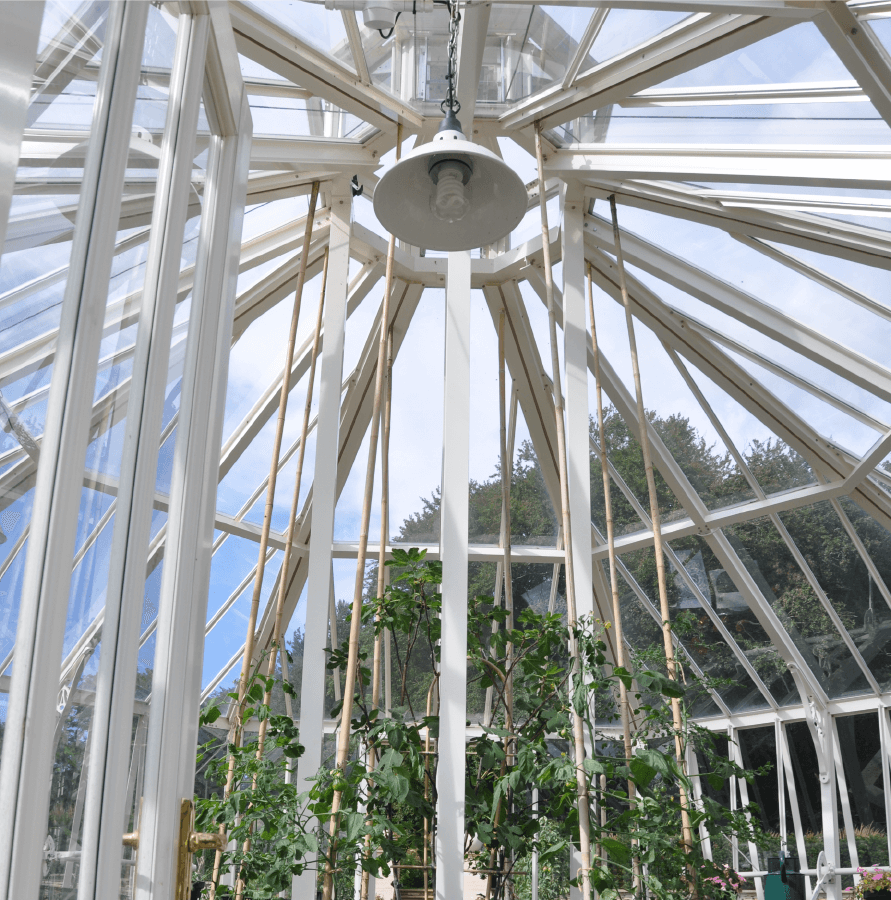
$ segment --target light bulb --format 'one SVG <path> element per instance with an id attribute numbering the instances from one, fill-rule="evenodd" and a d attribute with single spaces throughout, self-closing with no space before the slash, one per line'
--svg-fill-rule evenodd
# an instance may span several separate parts
<path id="1" fill-rule="evenodd" d="M 431 210 L 438 219 L 451 223 L 458 221 L 464 218 L 471 206 L 470 199 L 464 185 L 464 173 L 458 165 L 450 165 L 446 163 L 439 170 L 434 192 L 431 197 Z"/>

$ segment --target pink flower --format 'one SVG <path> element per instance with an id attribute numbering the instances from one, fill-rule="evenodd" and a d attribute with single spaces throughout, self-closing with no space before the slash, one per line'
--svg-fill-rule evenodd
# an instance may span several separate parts
<path id="1" fill-rule="evenodd" d="M 872 877 L 874 881 L 881 881 L 884 875 L 880 874 L 876 874 Z"/>

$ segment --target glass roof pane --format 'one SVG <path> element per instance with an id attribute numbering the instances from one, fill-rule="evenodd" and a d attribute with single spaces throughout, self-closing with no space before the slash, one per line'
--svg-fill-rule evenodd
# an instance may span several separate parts
<path id="1" fill-rule="evenodd" d="M 796 647 L 818 682 L 831 698 L 872 692 L 837 630 L 779 533 L 768 517 L 734 525 L 724 531 L 759 588 L 764 598 L 782 622 L 792 644 Z"/>
<path id="2" fill-rule="evenodd" d="M 575 143 L 684 144 L 727 144 L 744 145 L 783 144 L 808 145 L 885 145 L 891 142 L 891 131 L 871 103 L 858 101 L 846 103 L 790 103 L 723 105 L 676 105 L 660 107 L 612 106 L 601 109 L 590 115 L 574 119 L 551 132 L 562 146 Z"/>
<path id="3" fill-rule="evenodd" d="M 508 105 L 560 81 L 575 57 L 581 39 L 594 12 L 591 8 L 494 3 L 491 8 L 477 95 L 477 116 L 498 115 Z M 446 91 L 448 19 L 444 7 L 432 12 L 402 15 L 391 35 L 359 26 L 369 74 L 375 84 L 420 107 L 428 115 L 435 115 Z M 583 69 L 595 65 L 596 57 L 587 54 L 581 64 Z"/>
<path id="4" fill-rule="evenodd" d="M 891 633 L 891 609 L 870 576 L 866 566 L 829 501 L 784 513 L 780 517 L 854 641 L 873 675 L 885 690 L 891 680 L 891 657 L 888 638 Z M 876 535 L 883 539 L 879 555 L 891 553 L 891 535 Z"/>
<path id="5" fill-rule="evenodd" d="M 632 48 L 647 42 L 672 26 L 688 17 L 690 13 L 663 10 L 611 9 L 591 49 L 589 56 L 598 64 L 609 60 Z M 581 74 L 585 73 L 587 67 L 583 66 Z"/>
<path id="6" fill-rule="evenodd" d="M 794 25 L 786 30 L 679 75 L 660 84 L 660 88 L 723 85 L 774 84 L 827 81 L 842 81 L 850 83 L 851 76 L 812 22 Z"/>
<path id="7" fill-rule="evenodd" d="M 689 652 L 699 655 L 698 663 L 705 673 L 713 678 L 728 679 L 732 682 L 719 688 L 722 698 L 735 711 L 764 708 L 768 705 L 763 693 L 758 689 L 729 643 L 734 643 L 778 702 L 784 702 L 789 690 L 783 679 L 787 670 L 776 649 L 752 613 L 745 599 L 704 538 L 696 535 L 669 543 L 698 591 L 691 590 L 674 565 L 670 566 L 676 598 L 673 619 Z M 715 612 L 710 616 L 703 604 L 709 605 Z M 715 616 L 723 626 L 724 634 L 715 620 Z"/>
<path id="8" fill-rule="evenodd" d="M 891 52 L 891 18 L 876 18 L 868 21 L 867 26 L 871 28 L 878 38 L 880 42 L 888 52 Z"/>
<path id="9" fill-rule="evenodd" d="M 635 328 L 644 401 L 654 428 L 700 498 L 711 510 L 752 499 L 755 495 L 745 482 L 723 441 L 685 382 L 659 340 L 642 322 L 636 320 Z M 609 360 L 633 395 L 634 389 L 624 309 L 597 288 L 595 292 L 598 341 L 610 349 Z M 606 418 L 609 452 L 614 455 L 610 425 L 618 417 L 610 407 Z M 592 415 L 596 414 L 593 378 L 591 382 L 590 399 Z M 640 472 L 622 474 L 633 484 L 639 483 Z M 645 491 L 642 500 L 645 509 L 649 509 Z"/>
<path id="10" fill-rule="evenodd" d="M 206 687 L 244 642 L 254 586 L 252 578 L 206 636 L 203 665 L 202 688 Z M 212 574 L 210 598 L 208 608 L 208 623 L 212 617 L 211 608 L 218 612 L 230 595 L 231 590 L 240 583 L 241 576 L 231 577 L 222 576 L 219 592 L 213 587 L 217 582 Z M 276 552 L 272 559 L 267 560 L 261 592 L 260 609 L 265 608 L 281 567 L 281 552 Z M 224 552 L 215 555 L 212 568 L 219 567 L 226 569 L 232 564 L 230 558 L 235 548 L 230 545 L 231 537 Z M 257 563 L 257 543 L 245 541 L 245 555 L 249 558 L 253 552 L 252 567 Z"/>
<path id="11" fill-rule="evenodd" d="M 327 101 L 295 88 L 292 96 L 285 96 L 281 91 L 277 97 L 249 94 L 255 137 L 270 136 L 295 137 L 315 137 L 363 141 L 376 129 L 367 122 Z"/>
<path id="12" fill-rule="evenodd" d="M 891 340 L 891 320 L 842 298 L 835 292 L 735 239 L 724 231 L 689 221 L 623 206 L 620 212 L 622 228 L 641 236 L 654 245 L 690 262 L 701 270 L 712 273 L 718 284 L 727 283 L 754 297 L 767 307 L 811 328 L 835 342 L 882 365 L 886 362 L 885 348 Z M 803 362 L 800 354 L 718 310 L 711 303 L 691 302 L 677 289 L 657 280 L 658 266 L 648 265 L 648 272 L 629 267 L 665 301 L 713 327 L 717 331 L 754 349 L 799 374 L 805 365 L 807 378 L 835 392 L 847 391 L 845 377 L 827 371 L 815 361 Z M 861 389 L 856 394 L 844 393 L 856 406 L 867 401 L 867 393 Z M 878 282 L 888 277 L 885 273 L 878 273 Z"/>
<path id="13" fill-rule="evenodd" d="M 283 27 L 293 35 L 327 54 L 349 70 L 355 72 L 355 67 L 350 50 L 345 27 L 340 13 L 328 10 L 320 3 L 307 2 L 303 0 L 262 0 L 255 2 L 248 1 L 248 5 L 255 7 L 265 16 Z"/>
<path id="14" fill-rule="evenodd" d="M 727 354 L 746 371 L 750 373 L 776 396 L 806 421 L 813 424 L 816 430 L 837 445 L 858 455 L 866 453 L 881 433 L 878 428 L 872 428 L 787 380 L 775 374 L 759 364 L 728 349 Z"/>

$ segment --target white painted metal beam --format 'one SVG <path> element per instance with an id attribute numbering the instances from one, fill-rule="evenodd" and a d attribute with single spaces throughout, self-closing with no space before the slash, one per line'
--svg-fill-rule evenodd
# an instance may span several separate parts
<path id="1" fill-rule="evenodd" d="M 541 122 L 546 129 L 556 127 L 576 117 L 624 99 L 675 76 L 777 33 L 797 20 L 767 16 L 737 15 L 731 12 L 703 13 L 691 16 L 651 39 L 594 68 L 567 90 L 559 83 L 519 103 L 499 119 L 506 131 L 525 128 L 535 122 Z M 805 15 L 814 15 L 809 9 Z"/>
<path id="2" fill-rule="evenodd" d="M 142 847 L 137 861 L 137 900 L 172 892 L 177 854 L 176 837 L 168 824 L 175 819 L 177 804 L 194 783 L 195 751 L 206 614 L 221 432 L 224 411 L 241 230 L 250 150 L 251 120 L 247 99 L 243 97 L 236 136 L 227 136 L 214 148 L 209 165 L 208 205 L 204 215 L 184 375 L 167 525 L 169 541 L 160 595 L 152 692 L 153 714 L 149 723 L 144 800 L 140 825 Z"/>
<path id="3" fill-rule="evenodd" d="M 467 674 L 468 541 L 470 414 L 470 296 L 471 268 L 469 251 L 450 252 L 446 304 L 443 439 L 443 463 L 440 548 L 443 562 L 440 697 L 440 722 L 436 778 L 437 796 L 436 805 L 438 825 L 435 838 L 436 882 L 436 900 L 450 900 L 463 895 L 464 870 L 465 766 L 465 737 Z"/>
<path id="4" fill-rule="evenodd" d="M 679 145 L 609 144 L 576 145 L 551 153 L 545 166 L 548 175 L 585 180 L 588 172 L 598 181 L 605 177 L 619 179 L 694 181 L 770 184 L 801 184 L 809 186 L 850 187 L 883 190 L 887 187 L 887 174 L 891 160 L 891 146 L 834 146 L 815 149 L 810 146 Z"/>
<path id="5" fill-rule="evenodd" d="M 800 354 L 869 392 L 891 403 L 891 370 L 880 364 L 840 344 L 755 297 L 682 259 L 627 231 L 623 231 L 622 247 L 628 261 L 758 332 Z M 598 216 L 588 216 L 585 238 L 589 245 L 611 252 L 614 246 L 608 221 Z M 685 314 L 665 304 L 665 309 L 679 317 Z"/>
<path id="6" fill-rule="evenodd" d="M 594 9 L 582 36 L 579 40 L 575 53 L 568 66 L 562 82 L 563 88 L 567 89 L 572 85 L 600 32 L 609 12 L 609 7 L 604 6 Z"/>
<path id="7" fill-rule="evenodd" d="M 458 116 L 467 134 L 471 135 L 480 80 L 480 76 L 488 30 L 491 8 L 491 2 L 478 2 L 471 5 L 465 5 L 462 11 L 458 37 L 456 95 L 461 108 Z"/>
<path id="8" fill-rule="evenodd" d="M 728 210 L 709 197 L 709 191 L 691 187 L 680 183 L 624 181 L 599 177 L 590 172 L 584 179 L 587 184 L 596 186 L 591 189 L 592 196 L 605 198 L 613 192 L 621 204 L 631 206 L 714 227 L 732 234 L 740 234 L 833 256 L 880 268 L 891 269 L 891 242 L 885 233 L 837 220 L 797 213 L 736 208 Z"/>
<path id="9" fill-rule="evenodd" d="M 328 278 L 324 316 L 326 342 L 319 369 L 319 413 L 313 483 L 313 512 L 308 565 L 308 593 L 301 692 L 302 743 L 306 749 L 298 768 L 299 790 L 307 790 L 321 763 L 322 739 L 321 729 L 324 716 L 324 680 L 317 677 L 325 668 L 324 648 L 327 636 L 327 603 L 332 577 L 330 550 L 333 537 L 337 468 L 331 461 L 336 459 L 340 438 L 340 406 L 347 296 L 352 203 L 349 182 L 341 181 L 330 202 L 332 210 Z M 316 873 L 314 869 L 293 879 L 292 894 L 293 900 L 314 900 Z"/>
<path id="10" fill-rule="evenodd" d="M 855 78 L 878 112 L 887 123 L 891 125 L 891 58 L 869 25 L 860 22 L 855 12 L 849 9 L 846 3 L 839 3 L 830 1 L 821 3 L 822 13 L 813 19 L 823 36 L 851 74 Z"/>
<path id="11" fill-rule="evenodd" d="M 410 105 L 373 85 L 363 84 L 360 78 L 333 58 L 317 50 L 308 43 L 265 18 L 258 10 L 240 2 L 232 2 L 230 8 L 236 44 L 240 53 L 258 62 L 282 77 L 311 91 L 314 96 L 327 100 L 378 128 L 389 130 L 397 118 L 411 127 L 420 128 L 424 118 Z"/>
<path id="12" fill-rule="evenodd" d="M 60 325 L 59 351 L 54 369 L 34 502 L 16 640 L 17 663 L 10 697 L 0 774 L 0 896 L 37 897 L 49 799 L 53 749 L 46 737 L 55 727 L 58 669 L 47 661 L 61 659 L 66 616 L 59 611 L 59 598 L 68 598 L 71 571 L 57 562 L 72 559 L 82 484 L 69 473 L 83 471 L 100 341 L 117 226 L 148 8 L 141 4 L 112 4 L 103 49 L 103 64 L 97 96 L 103 99 L 94 118 L 80 201 L 79 230 L 75 236 Z M 32 46 L 31 36 L 23 29 L 22 39 Z"/>
<path id="13" fill-rule="evenodd" d="M 856 81 L 788 83 L 707 87 L 665 88 L 650 88 L 621 101 L 618 105 L 624 108 L 674 107 L 722 105 L 734 105 L 820 102 L 865 102 L 869 99 Z"/>

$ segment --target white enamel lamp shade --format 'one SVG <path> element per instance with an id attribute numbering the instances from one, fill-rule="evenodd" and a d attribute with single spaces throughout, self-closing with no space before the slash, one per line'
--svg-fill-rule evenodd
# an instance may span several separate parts
<path id="1" fill-rule="evenodd" d="M 415 148 L 385 170 L 374 191 L 374 211 L 383 227 L 402 241 L 421 248 L 444 251 L 466 250 L 486 246 L 499 240 L 516 228 L 527 211 L 527 192 L 521 179 L 507 164 L 491 151 L 467 140 L 460 130 L 439 131 L 433 141 Z M 431 196 L 436 190 L 436 184 L 430 173 L 431 164 L 448 159 L 459 160 L 472 170 L 464 190 L 470 201 L 469 211 L 458 221 L 450 222 L 439 219 L 431 209 Z"/>

